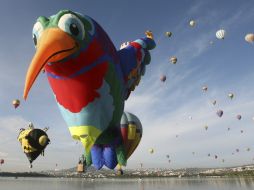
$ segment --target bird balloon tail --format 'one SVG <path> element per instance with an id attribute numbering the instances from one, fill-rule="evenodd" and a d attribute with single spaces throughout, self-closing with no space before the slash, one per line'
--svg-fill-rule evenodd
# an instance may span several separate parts
<path id="1" fill-rule="evenodd" d="M 136 40 L 131 42 L 123 43 L 118 53 L 120 60 L 121 67 L 124 79 L 126 89 L 125 94 L 125 100 L 127 100 L 131 92 L 135 90 L 135 88 L 139 83 L 146 70 L 146 65 L 148 65 L 151 61 L 151 56 L 149 52 L 149 50 L 150 50 L 154 49 L 156 45 L 154 40 L 153 39 L 153 35 L 151 31 L 147 31 L 146 33 L 146 37 L 142 38 Z"/>

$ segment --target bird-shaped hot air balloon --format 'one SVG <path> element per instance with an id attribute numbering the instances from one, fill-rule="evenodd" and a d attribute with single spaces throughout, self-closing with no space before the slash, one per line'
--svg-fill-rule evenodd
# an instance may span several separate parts
<path id="1" fill-rule="evenodd" d="M 36 128 L 34 128 L 32 123 L 30 122 L 27 128 L 28 129 L 21 128 L 18 136 L 18 140 L 21 144 L 23 151 L 26 155 L 30 163 L 30 167 L 32 168 L 32 163 L 40 154 L 44 155 L 44 150 L 49 143 L 50 141 L 46 132 L 49 129 L 47 128 L 43 129 L 43 130 Z"/>
<path id="2" fill-rule="evenodd" d="M 33 28 L 33 38 L 36 48 L 36 52 L 27 71 L 24 93 L 24 98 L 27 99 L 29 91 L 41 70 L 44 69 L 62 115 L 68 126 L 72 137 L 81 142 L 85 150 L 86 157 L 90 159 L 97 169 L 106 166 L 112 169 L 118 164 L 125 165 L 127 160 L 127 155 L 120 123 L 123 113 L 125 100 L 127 100 L 130 94 L 140 82 L 141 77 L 145 72 L 145 67 L 150 63 L 151 57 L 149 51 L 156 46 L 151 31 L 146 31 L 146 37 L 130 42 L 118 52 L 106 33 L 98 23 L 90 17 L 68 10 L 62 10 L 55 15 L 48 17 L 39 17 L 36 22 Z"/>

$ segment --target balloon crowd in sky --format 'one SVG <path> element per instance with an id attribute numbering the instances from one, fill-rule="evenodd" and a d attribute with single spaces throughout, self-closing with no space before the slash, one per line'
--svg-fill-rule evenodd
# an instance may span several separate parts
<path id="1" fill-rule="evenodd" d="M 102 27 L 94 20 L 91 17 L 68 10 L 61 10 L 55 15 L 48 17 L 39 17 L 35 23 L 33 29 L 33 40 L 36 50 L 36 52 L 32 59 L 26 74 L 24 92 L 23 97 L 29 102 L 28 95 L 37 78 L 40 73 L 44 73 L 47 77 L 58 107 L 68 127 L 71 137 L 82 144 L 84 151 L 85 166 L 93 166 L 99 170 L 103 167 L 111 169 L 116 168 L 121 171 L 123 166 L 127 166 L 127 161 L 139 145 L 145 128 L 137 116 L 131 113 L 124 111 L 125 103 L 139 84 L 149 66 L 151 59 L 150 51 L 156 47 L 155 41 L 152 31 L 147 30 L 142 38 L 122 43 L 119 51 L 114 45 L 109 37 Z M 44 155 L 44 151 L 50 143 L 50 139 L 55 137 L 48 137 L 47 132 L 49 128 L 39 129 L 34 127 L 30 122 L 27 128 L 21 128 L 18 137 L 21 147 L 29 162 L 31 167 L 34 160 L 40 155 Z M 228 31 L 220 27 L 214 35 L 219 40 L 226 40 Z M 173 68 L 182 62 L 176 55 L 169 55 L 168 61 Z M 253 44 L 254 40 L 254 33 L 247 33 L 243 38 L 248 44 Z M 13 99 L 12 104 L 15 109 L 22 109 L 21 102 L 19 99 Z M 214 117 L 222 118 L 225 114 L 224 110 L 220 108 L 214 112 Z M 167 77 L 165 72 L 156 78 L 163 84 L 167 84 Z M 204 84 L 200 89 L 200 93 L 208 94 L 210 89 L 208 85 Z M 235 98 L 235 92 L 229 92 L 224 96 L 233 101 Z M 195 27 L 199 24 L 192 18 L 186 27 Z M 168 30 L 163 37 L 169 39 L 174 38 L 174 34 Z M 148 154 L 156 154 L 156 149 L 151 146 L 148 150 Z M 220 158 L 220 155 L 207 153 L 207 156 L 216 159 Z M 165 158 L 169 164 L 173 162 L 169 154 L 165 154 Z M 235 119 L 239 121 L 245 117 L 240 113 L 235 116 Z M 218 106 L 219 102 L 215 99 L 212 99 L 210 104 Z M 209 125 L 205 123 L 202 129 L 209 132 Z M 0 165 L 5 164 L 4 159 L 0 159 Z M 187 119 L 192 120 L 192 115 L 189 115 Z M 240 152 L 238 148 L 232 154 Z M 193 156 L 197 154 L 195 151 L 191 152 Z M 222 163 L 227 161 L 223 158 L 221 158 Z M 245 151 L 251 150 L 248 146 Z M 215 44 L 211 40 L 210 45 Z M 226 129 L 230 132 L 230 126 Z M 241 129 L 239 133 L 245 133 Z M 177 133 L 176 138 L 180 137 Z M 152 60 L 156 62 L 156 58 Z"/>

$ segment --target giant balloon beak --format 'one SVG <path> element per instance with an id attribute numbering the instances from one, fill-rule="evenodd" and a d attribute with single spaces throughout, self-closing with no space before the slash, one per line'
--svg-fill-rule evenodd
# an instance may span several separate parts
<path id="1" fill-rule="evenodd" d="M 57 28 L 50 28 L 52 29 L 47 29 L 42 33 L 40 38 L 38 39 L 37 50 L 36 54 L 35 54 L 29 67 L 26 75 L 26 79 L 25 84 L 23 97 L 26 99 L 28 95 L 29 91 L 41 70 L 42 70 L 46 63 L 53 62 L 61 61 L 63 59 L 74 53 L 78 49 L 78 45 L 74 39 L 69 35 L 63 31 Z"/>

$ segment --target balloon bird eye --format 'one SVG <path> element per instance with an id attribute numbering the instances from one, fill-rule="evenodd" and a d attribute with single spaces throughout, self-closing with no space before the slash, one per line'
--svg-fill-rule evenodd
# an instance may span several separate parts
<path id="1" fill-rule="evenodd" d="M 40 36 L 43 30 L 43 27 L 41 23 L 40 22 L 36 22 L 33 28 L 33 37 L 34 45 L 37 46 L 37 43 Z"/>
<path id="2" fill-rule="evenodd" d="M 33 37 L 34 45 L 37 46 L 37 39 L 35 34 L 33 34 Z"/>
<path id="3" fill-rule="evenodd" d="M 58 26 L 60 29 L 79 39 L 79 40 L 83 40 L 85 35 L 84 25 L 83 24 L 80 19 L 76 16 L 72 14 L 65 14 L 59 19 Z"/>

